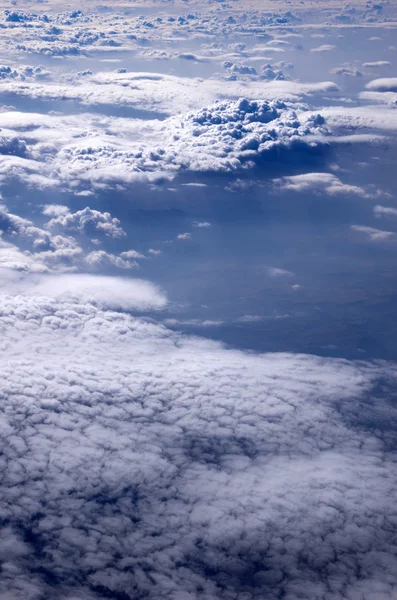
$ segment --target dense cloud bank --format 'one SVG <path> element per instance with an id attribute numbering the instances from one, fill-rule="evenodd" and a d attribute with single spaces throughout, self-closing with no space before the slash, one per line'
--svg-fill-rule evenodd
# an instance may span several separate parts
<path id="1" fill-rule="evenodd" d="M 32 185 L 61 185 L 73 187 L 87 183 L 100 186 L 104 183 L 143 181 L 155 182 L 170 179 L 178 172 L 233 172 L 252 167 L 262 161 L 272 161 L 292 154 L 298 155 L 314 151 L 319 143 L 327 143 L 331 136 L 320 113 L 305 113 L 303 104 L 299 117 L 293 105 L 280 101 L 259 101 L 243 98 L 215 103 L 206 108 L 169 118 L 164 121 L 148 121 L 107 118 L 90 115 L 82 122 L 78 116 L 59 117 L 9 112 L 0 115 L 0 125 L 5 124 L 3 151 L 0 146 L 0 178 L 4 181 L 20 178 Z M 69 223 L 71 217 L 59 217 L 55 222 Z"/>
<path id="2" fill-rule="evenodd" d="M 269 33 L 271 27 L 284 27 L 303 26 L 306 22 L 331 23 L 337 26 L 365 23 L 386 23 L 393 16 L 393 5 L 367 3 L 353 7 L 346 6 L 341 11 L 337 4 L 324 10 L 313 11 L 311 5 L 293 7 L 289 6 L 275 8 L 243 4 L 223 5 L 228 11 L 219 9 L 221 3 L 203 2 L 188 6 L 184 3 L 172 2 L 161 5 L 152 15 L 144 6 L 143 14 L 131 14 L 127 9 L 122 16 L 109 6 L 97 6 L 98 11 L 86 10 L 51 11 L 48 6 L 34 6 L 35 10 L 22 10 L 18 7 L 4 10 L 0 15 L 0 24 L 4 41 L 13 53 L 34 54 L 45 56 L 66 57 L 86 56 L 95 52 L 140 50 L 165 38 L 221 40 L 233 35 L 252 36 L 272 41 Z M 162 10 L 169 4 L 173 10 L 168 15 Z M 185 52 L 179 54 L 189 56 L 193 55 Z M 209 43 L 209 56 L 212 49 Z"/>
<path id="3" fill-rule="evenodd" d="M 394 500 L 397 484 L 394 449 L 395 406 L 383 397 L 395 376 L 393 367 L 296 355 L 254 355 L 226 349 L 217 344 L 176 334 L 154 323 L 111 311 L 71 296 L 1 296 L 0 345 L 6 360 L 2 362 L 2 492 L 0 504 L 2 527 L 2 599 L 78 598 L 161 599 L 252 599 L 256 598 L 391 599 L 397 591 L 395 548 L 397 516 Z"/>
<path id="4" fill-rule="evenodd" d="M 229 80 L 226 86 L 224 79 L 212 78 L 205 79 L 146 72 L 131 72 L 121 69 L 114 72 L 100 72 L 93 74 L 90 70 L 71 74 L 58 81 L 29 81 L 29 85 L 6 73 L 1 85 L 1 91 L 12 99 L 42 101 L 69 101 L 81 105 L 103 107 L 104 111 L 110 107 L 144 111 L 148 117 L 163 117 L 202 108 L 217 99 L 229 99 L 234 100 L 245 96 L 252 100 L 263 97 L 269 100 L 277 99 L 295 101 L 306 95 L 339 91 L 338 85 L 331 81 L 325 81 L 306 83 L 276 79 L 272 81 L 251 81 Z M 10 68 L 4 65 L 3 69 Z"/>

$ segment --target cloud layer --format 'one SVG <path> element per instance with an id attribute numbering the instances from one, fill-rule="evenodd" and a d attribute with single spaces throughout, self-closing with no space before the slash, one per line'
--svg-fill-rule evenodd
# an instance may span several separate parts
<path id="1" fill-rule="evenodd" d="M 47 186 L 62 185 L 73 189 L 88 183 L 98 187 L 108 184 L 136 182 L 160 182 L 180 172 L 233 172 L 252 167 L 262 161 L 273 161 L 287 154 L 315 151 L 316 145 L 330 141 L 329 133 L 321 114 L 301 110 L 299 117 L 294 106 L 278 100 L 260 101 L 242 98 L 238 100 L 218 102 L 208 107 L 161 121 L 148 121 L 108 118 L 87 114 L 82 126 L 81 117 L 60 117 L 11 112 L 0 115 L 0 125 L 5 124 L 4 139 L 22 149 L 11 153 L 5 152 L 0 157 L 0 178 L 4 181 L 20 179 L 33 186 Z M 81 220 L 75 223 L 70 215 L 61 215 L 51 220 L 50 225 L 81 228 L 83 222 L 93 224 L 94 216 L 79 214 L 72 218 Z M 104 222 L 96 228 L 104 230 Z"/>
<path id="2" fill-rule="evenodd" d="M 246 598 L 391 599 L 397 590 L 396 564 L 394 557 L 397 479 L 392 449 L 395 408 L 382 397 L 375 383 L 383 377 L 383 387 L 395 377 L 392 367 L 303 356 L 244 354 L 198 338 L 183 337 L 156 324 L 102 309 L 85 300 L 78 302 L 72 297 L 52 297 L 1 297 L 1 349 L 8 359 L 2 364 L 3 448 L 2 514 L 2 577 L 0 584 L 4 598 L 150 598 L 229 599 Z"/>

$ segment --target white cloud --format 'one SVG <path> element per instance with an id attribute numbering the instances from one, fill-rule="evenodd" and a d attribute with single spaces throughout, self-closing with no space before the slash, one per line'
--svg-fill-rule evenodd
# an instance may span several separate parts
<path id="1" fill-rule="evenodd" d="M 184 241 L 192 239 L 192 237 L 191 233 L 182 233 L 177 235 L 177 239 L 180 240 Z"/>
<path id="2" fill-rule="evenodd" d="M 210 223 L 206 221 L 195 221 L 192 223 L 193 227 L 200 228 L 209 228 L 212 226 L 211 223 Z"/>
<path id="3" fill-rule="evenodd" d="M 345 64 L 339 67 L 332 68 L 330 72 L 333 74 L 345 76 L 360 77 L 362 76 L 362 72 L 357 69 L 354 65 L 347 63 L 345 63 Z"/>
<path id="4" fill-rule="evenodd" d="M 108 282 L 108 296 L 103 300 L 104 281 L 93 284 L 70 276 L 47 280 L 37 297 L 0 296 L 0 345 L 7 358 L 1 365 L 4 451 L 2 455 L 1 510 L 4 517 L 1 590 L 5 598 L 73 597 L 188 598 L 237 598 L 265 596 L 269 599 L 303 597 L 340 600 L 355 597 L 392 599 L 397 588 L 394 538 L 396 479 L 393 454 L 387 444 L 396 418 L 395 407 L 376 392 L 377 381 L 394 386 L 395 368 L 384 363 L 371 364 L 287 354 L 258 355 L 230 350 L 201 338 L 185 337 L 156 324 L 95 307 L 89 299 L 108 305 L 120 293 L 119 283 Z M 77 297 L 81 290 L 87 295 L 85 301 Z M 130 292 L 121 295 L 128 303 Z"/>
<path id="5" fill-rule="evenodd" d="M 52 275 L 54 274 L 31 276 L 27 278 L 23 275 L 15 275 L 11 278 L 5 273 L 1 273 L 3 282 L 6 275 L 4 290 L 16 296 L 22 294 L 29 296 L 51 298 L 60 302 L 69 302 L 90 303 L 105 309 L 120 309 L 130 311 L 145 311 L 163 309 L 167 303 L 166 296 L 153 284 L 145 280 L 98 275 L 78 274 Z"/>
<path id="6" fill-rule="evenodd" d="M 20 135 L 27 148 L 27 157 L 0 156 L 0 182 L 19 177 L 29 185 L 60 185 L 72 190 L 88 185 L 99 189 L 105 185 L 127 184 L 133 182 L 163 183 L 172 179 L 177 172 L 190 171 L 227 172 L 251 168 L 261 160 L 275 160 L 281 153 L 300 152 L 304 146 L 314 151 L 317 145 L 331 141 L 324 119 L 319 115 L 300 110 L 299 117 L 293 107 L 279 101 L 251 101 L 245 97 L 235 101 L 223 101 L 202 109 L 162 121 L 147 121 L 87 115 L 83 119 L 75 116 L 49 116 L 47 122 L 42 116 L 10 113 L 10 119 L 0 112 L 0 126 L 14 127 L 3 132 L 11 136 Z M 57 218 L 54 223 L 80 227 L 76 219 L 84 214 L 80 210 L 75 216 L 64 215 Z"/>
<path id="7" fill-rule="evenodd" d="M 4 255 L 8 256 L 11 252 L 15 258 L 17 253 L 21 256 L 21 260 L 15 263 L 27 270 L 33 269 L 37 270 L 39 264 L 41 265 L 40 269 L 44 271 L 47 270 L 46 264 L 63 263 L 69 263 L 80 257 L 82 250 L 73 237 L 67 237 L 60 235 L 53 235 L 46 230 L 35 226 L 30 220 L 24 219 L 14 214 L 8 212 L 4 208 L 0 210 L 0 231 L 7 242 L 14 242 L 8 245 Z M 17 246 L 23 248 L 29 247 L 21 254 Z"/>
<path id="8" fill-rule="evenodd" d="M 129 251 L 125 251 L 120 254 L 121 257 L 127 259 L 142 259 L 146 257 L 141 253 L 135 250 L 127 250 Z"/>
<path id="9" fill-rule="evenodd" d="M 15 68 L 8 65 L 0 65 L 0 80 L 19 80 L 24 81 L 33 79 L 39 81 L 48 80 L 52 79 L 50 72 L 43 67 L 39 66 L 32 66 L 26 65 L 19 67 Z"/>
<path id="10" fill-rule="evenodd" d="M 61 211 L 58 205 L 50 205 L 50 213 L 65 213 L 54 218 L 45 225 L 49 230 L 37 227 L 30 221 L 13 214 L 7 212 L 5 208 L 0 209 L 0 230 L 6 242 L 0 260 L 0 264 L 19 270 L 36 271 L 70 271 L 93 269 L 131 269 L 138 268 L 137 259 L 145 259 L 144 255 L 134 250 L 127 250 L 118 255 L 103 249 L 91 251 L 92 244 L 99 245 L 102 241 L 95 238 L 89 238 L 93 234 L 103 234 L 107 237 L 119 239 L 125 235 L 118 219 L 112 218 L 110 214 L 87 208 L 75 213 Z M 81 247 L 74 237 L 55 234 L 50 230 L 74 231 L 82 234 Z"/>
<path id="11" fill-rule="evenodd" d="M 165 325 L 171 327 L 182 327 L 186 326 L 193 327 L 204 327 L 202 328 L 211 327 L 218 327 L 224 324 L 225 322 L 221 320 L 212 320 L 204 319 L 206 320 L 196 319 L 188 319 L 182 320 L 173 318 L 171 319 L 165 319 L 164 322 Z"/>
<path id="12" fill-rule="evenodd" d="M 3 242 L 0 238 L 0 266 L 4 269 L 9 269 L 22 272 L 28 272 L 39 273 L 46 272 L 48 269 L 42 262 L 27 254 L 22 252 L 14 245 Z"/>
<path id="13" fill-rule="evenodd" d="M 397 217 L 397 209 L 392 207 L 387 207 L 379 205 L 376 205 L 373 210 L 376 217 Z"/>
<path id="14" fill-rule="evenodd" d="M 253 99 L 264 97 L 268 99 L 296 100 L 308 94 L 338 91 L 338 86 L 333 82 L 328 81 L 324 82 L 303 83 L 291 81 L 274 80 L 269 82 L 259 81 L 251 81 L 248 87 L 243 80 L 229 81 L 226 88 L 222 79 L 205 79 L 182 77 L 157 73 L 144 73 L 129 72 L 125 73 L 101 72 L 84 78 L 75 78 L 69 83 L 40 83 L 32 82 L 28 86 L 17 81 L 2 81 L 2 89 L 4 93 L 14 94 L 19 97 L 34 100 L 72 100 L 87 105 L 102 105 L 123 106 L 165 115 L 175 115 L 185 111 L 197 110 L 203 106 L 210 105 L 217 99 L 246 97 Z"/>
<path id="15" fill-rule="evenodd" d="M 265 318 L 264 316 L 258 315 L 254 315 L 246 314 L 248 315 L 243 315 L 243 316 L 236 319 L 236 322 L 241 323 L 256 323 L 264 320 Z"/>
<path id="16" fill-rule="evenodd" d="M 52 217 L 59 217 L 64 215 L 69 212 L 69 208 L 68 207 L 64 205 L 54 204 L 49 204 L 44 206 L 42 212 L 45 216 Z"/>
<path id="17" fill-rule="evenodd" d="M 279 268 L 274 267 L 271 267 L 267 268 L 267 274 L 272 277 L 290 277 L 294 275 L 293 273 L 287 270 Z"/>
<path id="18" fill-rule="evenodd" d="M 301 175 L 289 176 L 273 180 L 277 187 L 283 190 L 288 190 L 298 192 L 304 192 L 309 191 L 325 193 L 331 196 L 342 194 L 349 195 L 356 195 L 368 198 L 368 194 L 361 187 L 352 185 L 345 184 L 338 178 L 334 175 L 329 173 L 306 173 Z"/>
<path id="19" fill-rule="evenodd" d="M 385 241 L 395 237 L 396 234 L 393 232 L 381 230 L 372 227 L 366 226 L 353 225 L 351 228 L 353 230 L 367 235 L 371 241 Z"/>
<path id="20" fill-rule="evenodd" d="M 67 212 L 63 213 L 47 222 L 47 227 L 51 229 L 58 229 L 68 231 L 76 231 L 83 232 L 89 235 L 101 233 L 109 237 L 118 238 L 125 236 L 126 234 L 120 226 L 120 221 L 112 216 L 107 212 L 103 213 L 88 207 L 74 213 Z"/>
<path id="21" fill-rule="evenodd" d="M 96 268 L 100 268 L 109 266 L 113 266 L 120 269 L 131 269 L 140 267 L 135 260 L 131 260 L 131 257 L 124 257 L 120 256 L 107 252 L 103 250 L 97 250 L 91 252 L 86 255 L 84 259 L 87 264 L 92 267 Z"/>
<path id="22" fill-rule="evenodd" d="M 348 106 L 326 107 L 321 109 L 321 113 L 326 121 L 328 128 L 332 131 L 341 127 L 348 128 L 353 131 L 364 129 L 379 130 L 383 133 L 397 129 L 397 111 L 383 106 L 374 106 L 369 105 L 365 106 Z M 371 139 L 356 137 L 350 133 L 347 137 L 351 142 L 362 140 L 367 142 Z M 365 91 L 359 95 L 364 98 Z"/>
<path id="23" fill-rule="evenodd" d="M 392 64 L 388 61 L 379 60 L 379 61 L 368 62 L 364 62 L 362 66 L 366 68 L 375 68 L 390 67 L 391 65 Z"/>
<path id="24" fill-rule="evenodd" d="M 397 92 L 387 91 L 364 91 L 359 94 L 360 99 L 372 103 L 386 104 L 392 109 L 396 106 L 397 102 Z"/>
<path id="25" fill-rule="evenodd" d="M 367 83 L 365 87 L 369 90 L 373 91 L 382 92 L 397 92 L 397 78 L 380 78 L 371 81 Z"/>
<path id="26" fill-rule="evenodd" d="M 309 51 L 314 52 L 328 52 L 333 50 L 337 47 L 334 45 L 327 44 L 314 48 L 313 48 Z"/>

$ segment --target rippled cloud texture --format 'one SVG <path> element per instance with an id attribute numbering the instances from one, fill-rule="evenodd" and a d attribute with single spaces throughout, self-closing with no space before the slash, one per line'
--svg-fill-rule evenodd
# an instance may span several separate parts
<path id="1" fill-rule="evenodd" d="M 382 376 L 384 386 L 396 384 L 394 367 L 286 354 L 257 356 L 223 348 L 219 344 L 176 334 L 156 324 L 104 309 L 86 301 L 61 296 L 53 297 L 4 296 L 1 301 L 1 350 L 7 358 L 2 367 L 3 442 L 1 515 L 3 520 L 2 589 L 4 598 L 53 597 L 54 589 L 60 598 L 94 598 L 113 593 L 115 598 L 280 598 L 392 597 L 397 584 L 394 527 L 397 517 L 394 500 L 397 481 L 392 446 L 396 412 L 376 382 Z"/>

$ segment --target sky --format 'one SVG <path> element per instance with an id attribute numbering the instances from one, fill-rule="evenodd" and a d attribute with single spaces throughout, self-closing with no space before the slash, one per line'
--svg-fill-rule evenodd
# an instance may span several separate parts
<path id="1" fill-rule="evenodd" d="M 0 600 L 397 600 L 397 304 L 397 188 L 397 6 L 393 0 L 380 3 L 296 0 L 117 0 L 105 3 L 56 0 L 3 0 L 0 12 Z"/>

